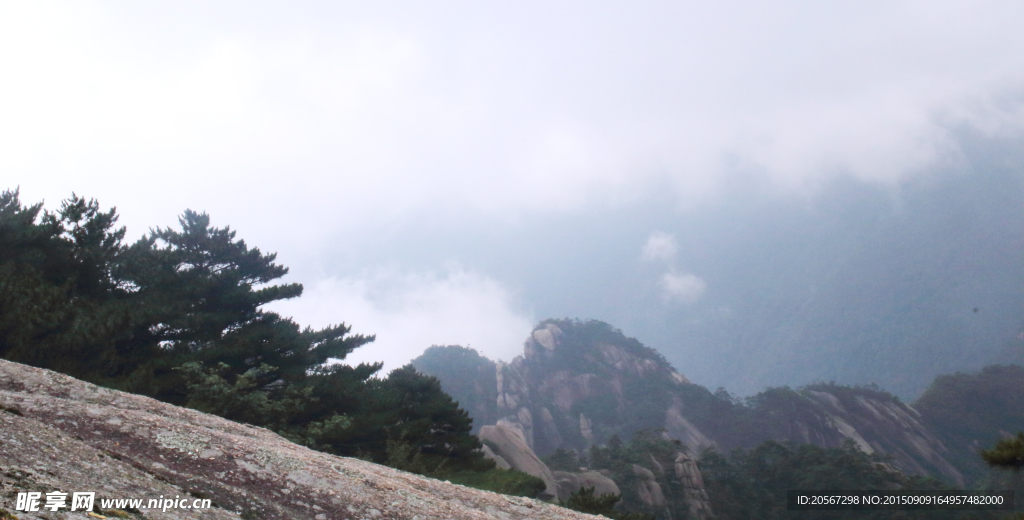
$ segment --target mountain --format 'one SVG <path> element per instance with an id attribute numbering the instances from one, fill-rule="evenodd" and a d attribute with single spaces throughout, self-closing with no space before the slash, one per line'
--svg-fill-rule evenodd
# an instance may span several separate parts
<path id="1" fill-rule="evenodd" d="M 720 193 L 692 205 L 681 205 L 670 187 L 658 187 L 654 196 L 576 211 L 550 211 L 507 224 L 487 219 L 463 219 L 427 230 L 412 220 L 401 233 L 379 242 L 394 244 L 391 249 L 375 250 L 375 261 L 386 264 L 395 260 L 427 270 L 455 258 L 510 287 L 541 317 L 584 316 L 615 324 L 661 354 L 695 383 L 745 396 L 773 387 L 831 380 L 844 385 L 876 384 L 908 403 L 918 398 L 936 376 L 959 371 L 976 371 L 989 364 L 1024 363 L 1024 183 L 1024 134 L 1001 141 L 964 129 L 946 160 L 892 184 L 857 180 L 839 173 L 798 189 L 777 190 L 742 175 L 723 185 Z M 685 275 L 695 284 L 685 299 L 669 290 L 667 282 Z M 655 259 L 644 254 L 645 242 L 658 237 L 673 246 Z M 339 244 L 338 257 L 344 256 L 345 244 Z"/>
<path id="2" fill-rule="evenodd" d="M 767 440 L 807 443 L 827 448 L 838 448 L 852 442 L 861 452 L 891 457 L 890 464 L 906 474 L 935 476 L 956 485 L 965 485 L 964 474 L 952 463 L 950 451 L 925 423 L 918 410 L 878 388 L 817 384 L 794 390 L 787 387 L 770 389 L 744 401 L 721 390 L 714 392 L 690 382 L 658 353 L 603 322 L 564 319 L 542 321 L 525 341 L 523 354 L 509 363 L 489 361 L 469 349 L 454 346 L 430 348 L 412 363 L 418 370 L 439 378 L 443 388 L 475 417 L 476 428 L 489 423 L 517 431 L 538 456 L 549 456 L 559 449 L 582 453 L 593 445 L 604 446 L 615 438 L 628 439 L 640 430 L 661 431 L 664 438 L 681 441 L 693 454 L 711 446 L 724 453 L 734 448 L 751 448 Z"/>
<path id="3" fill-rule="evenodd" d="M 0 519 L 82 518 L 69 510 L 27 512 L 15 511 L 17 493 L 39 492 L 44 494 L 59 490 L 68 494 L 68 508 L 73 492 L 95 492 L 98 518 L 159 519 L 195 518 L 218 519 L 439 519 L 598 519 L 528 498 L 507 496 L 459 486 L 355 459 L 335 456 L 298 446 L 269 431 L 143 397 L 99 387 L 55 372 L 0 360 Z M 210 500 L 210 508 L 199 511 L 146 507 L 149 499 L 165 499 L 192 506 L 195 500 Z M 143 505 L 100 506 L 103 499 L 143 499 Z"/>
<path id="4" fill-rule="evenodd" d="M 990 472 L 979 455 L 980 450 L 990 448 L 998 440 L 1024 430 L 1024 367 L 1013 365 L 993 365 L 971 374 L 961 373 L 938 376 L 928 389 L 914 404 L 914 408 L 920 411 L 926 423 L 951 451 L 951 460 L 967 475 L 969 480 L 976 481 L 990 476 Z"/>

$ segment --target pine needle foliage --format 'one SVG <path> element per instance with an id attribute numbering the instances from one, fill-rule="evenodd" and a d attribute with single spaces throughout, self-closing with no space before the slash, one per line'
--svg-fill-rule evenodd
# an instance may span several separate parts
<path id="1" fill-rule="evenodd" d="M 1002 439 L 996 442 L 992 448 L 981 451 L 981 457 L 989 466 L 1004 469 L 1011 469 L 1018 473 L 1024 465 L 1024 432 L 1018 432 L 1015 436 Z"/>
<path id="2" fill-rule="evenodd" d="M 335 363 L 375 338 L 355 333 L 344 323 L 320 329 L 302 328 L 290 319 L 264 309 L 265 304 L 302 295 L 301 284 L 276 283 L 289 269 L 276 263 L 276 256 L 249 246 L 228 227 L 214 227 L 208 214 L 185 210 L 175 228 L 155 228 L 134 243 L 124 244 L 125 229 L 116 227 L 116 209 L 102 210 L 97 202 L 73 195 L 55 212 L 45 211 L 41 204 L 22 205 L 18 190 L 0 192 L 0 358 L 62 372 L 97 384 L 141 394 L 274 430 L 291 439 L 321 451 L 360 457 L 428 474 L 490 470 L 494 464 L 483 458 L 468 415 L 443 391 L 436 380 L 407 367 L 377 379 L 381 363 L 350 366 Z"/>
<path id="3" fill-rule="evenodd" d="M 614 507 L 622 496 L 610 493 L 594 496 L 595 487 L 586 488 L 581 486 L 579 490 L 571 494 L 567 501 L 561 505 L 566 508 L 585 513 L 604 516 L 614 520 L 654 520 L 653 516 L 640 513 L 618 511 Z"/>

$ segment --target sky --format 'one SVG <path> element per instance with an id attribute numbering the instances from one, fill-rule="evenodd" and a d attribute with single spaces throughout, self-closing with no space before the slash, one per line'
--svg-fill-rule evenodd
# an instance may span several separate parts
<path id="1" fill-rule="evenodd" d="M 385 361 L 387 370 L 401 365 L 432 344 L 467 344 L 494 358 L 511 360 L 536 322 L 553 316 L 617 320 L 627 334 L 669 350 L 676 330 L 649 318 L 682 321 L 723 287 L 695 267 L 703 249 L 737 222 L 760 222 L 784 207 L 813 208 L 837 182 L 854 182 L 896 199 L 921 178 L 972 163 L 964 138 L 1015 146 L 1024 132 L 1024 3 L 1006 1 L 469 2 L 17 2 L 0 0 L 0 188 L 20 188 L 23 200 L 55 206 L 73 192 L 117 208 L 132 240 L 155 226 L 171 226 L 186 208 L 204 212 L 292 269 L 285 281 L 304 284 L 304 296 L 270 307 L 314 327 L 340 322 L 378 338 L 347 361 Z M 672 361 L 698 382 L 718 383 L 708 364 L 688 369 L 681 354 Z M 719 248 L 714 265 L 726 264 L 739 250 Z"/>

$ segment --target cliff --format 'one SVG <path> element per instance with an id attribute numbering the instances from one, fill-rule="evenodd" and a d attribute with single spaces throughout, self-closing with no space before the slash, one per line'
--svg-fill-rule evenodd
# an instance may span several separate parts
<path id="1" fill-rule="evenodd" d="M 334 520 L 339 519 L 576 519 L 599 518 L 578 513 L 535 500 L 506 496 L 454 485 L 362 461 L 313 451 L 292 443 L 271 432 L 139 396 L 102 388 L 53 372 L 0 360 L 0 519 L 11 513 L 17 518 L 80 518 L 80 513 L 42 511 L 31 513 L 14 511 L 18 492 L 96 492 L 98 507 L 100 499 L 177 497 L 211 499 L 211 509 L 166 511 L 142 508 L 102 511 L 103 515 L 127 518 L 280 519 Z"/>
<path id="2" fill-rule="evenodd" d="M 461 377 L 457 385 L 486 387 L 487 381 L 468 382 L 460 373 L 456 347 L 432 348 L 412 363 L 422 371 L 438 377 L 445 389 L 458 401 L 491 394 L 495 404 L 481 415 L 500 425 L 519 431 L 530 447 L 542 457 L 560 448 L 580 452 L 592 445 L 605 445 L 613 435 L 629 439 L 637 430 L 662 430 L 664 437 L 681 441 L 695 454 L 707 446 L 724 451 L 737 447 L 748 448 L 768 439 L 837 447 L 849 441 L 866 453 L 892 456 L 891 464 L 906 474 L 938 476 L 956 485 L 964 485 L 964 476 L 949 460 L 949 451 L 930 430 L 915 409 L 879 389 L 816 385 L 797 390 L 787 388 L 771 389 L 743 402 L 722 391 L 714 393 L 687 380 L 657 352 L 604 323 L 593 321 L 549 320 L 540 324 L 525 341 L 523 354 L 509 363 L 493 362 L 495 390 L 478 391 L 472 396 L 461 396 L 452 378 Z M 445 370 L 430 370 L 430 358 L 444 354 L 450 360 Z"/>

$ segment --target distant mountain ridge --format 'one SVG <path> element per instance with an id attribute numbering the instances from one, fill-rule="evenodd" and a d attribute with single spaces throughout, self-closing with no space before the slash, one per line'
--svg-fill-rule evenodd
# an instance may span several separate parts
<path id="1" fill-rule="evenodd" d="M 563 319 L 540 322 L 524 343 L 524 354 L 509 363 L 494 362 L 469 349 L 455 346 L 430 348 L 412 363 L 420 371 L 439 378 L 443 387 L 474 419 L 474 429 L 490 424 L 516 429 L 539 456 L 547 456 L 559 448 L 580 452 L 594 445 L 604 445 L 614 436 L 629 438 L 638 430 L 662 430 L 664 437 L 681 441 L 695 453 L 707 446 L 725 452 L 733 448 L 748 448 L 766 440 L 788 441 L 835 448 L 852 441 L 863 452 L 891 456 L 891 465 L 909 475 L 935 476 L 960 487 L 966 483 L 964 473 L 951 461 L 957 459 L 914 407 L 877 388 L 817 384 L 794 390 L 787 387 L 770 389 L 742 402 L 722 390 L 714 393 L 690 382 L 658 353 L 603 322 Z"/>

